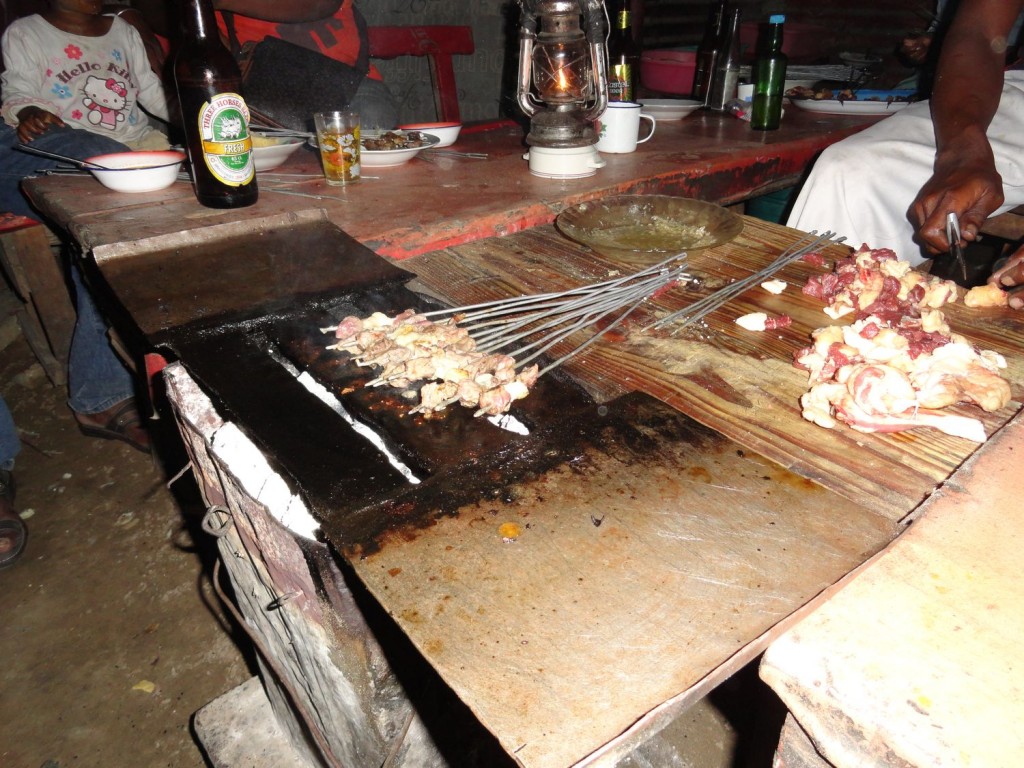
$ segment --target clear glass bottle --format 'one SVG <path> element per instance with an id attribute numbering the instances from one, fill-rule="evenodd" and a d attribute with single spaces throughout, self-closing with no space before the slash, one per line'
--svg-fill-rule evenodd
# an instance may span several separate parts
<path id="1" fill-rule="evenodd" d="M 635 102 L 638 97 L 639 74 L 641 51 L 633 36 L 631 13 L 629 7 L 630 0 L 620 0 L 611 23 L 608 44 L 608 102 Z"/>
<path id="2" fill-rule="evenodd" d="M 254 204 L 258 198 L 252 140 L 249 131 L 249 111 L 241 95 L 241 75 L 237 63 L 220 39 L 211 0 L 186 0 L 180 8 L 184 35 L 174 63 L 174 73 L 196 197 L 202 205 L 214 208 L 236 208 Z"/>
<path id="3" fill-rule="evenodd" d="M 702 102 L 706 106 L 719 49 L 723 29 L 726 19 L 726 0 L 719 0 L 711 5 L 702 40 L 698 48 L 696 56 L 696 66 L 692 94 L 692 99 Z"/>
<path id="4" fill-rule="evenodd" d="M 736 97 L 741 56 L 740 31 L 741 10 L 735 7 L 731 12 L 728 24 L 724 26 L 715 67 L 708 95 L 707 106 L 711 110 L 724 111 L 727 103 Z"/>
<path id="5" fill-rule="evenodd" d="M 763 41 L 759 41 L 758 48 L 759 53 L 754 67 L 755 77 L 751 124 L 752 128 L 762 130 L 776 130 L 780 125 L 785 78 L 788 58 L 782 51 L 783 39 L 783 25 L 786 18 L 782 15 L 772 15 L 762 33 Z"/>

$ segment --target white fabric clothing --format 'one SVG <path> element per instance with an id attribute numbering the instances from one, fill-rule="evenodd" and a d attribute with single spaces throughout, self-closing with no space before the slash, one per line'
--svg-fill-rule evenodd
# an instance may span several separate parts
<path id="1" fill-rule="evenodd" d="M 27 106 L 36 106 L 56 114 L 69 126 L 108 136 L 133 148 L 152 147 L 155 129 L 140 106 L 156 117 L 167 120 L 169 116 L 167 100 L 161 81 L 152 70 L 140 34 L 130 25 L 115 15 L 108 33 L 98 37 L 81 36 L 59 30 L 38 14 L 13 21 L 3 35 L 2 45 L 5 70 L 2 76 L 3 120 L 15 128 L 18 124 L 17 114 Z"/>
<path id="2" fill-rule="evenodd" d="M 912 104 L 866 129 L 827 148 L 816 161 L 793 206 L 786 225 L 803 230 L 834 231 L 855 248 L 865 243 L 872 248 L 890 248 L 902 259 L 916 265 L 928 258 L 915 240 L 915 228 L 908 217 L 910 205 L 932 174 L 935 157 L 935 140 L 929 101 Z M 1024 204 L 1024 70 L 1006 71 L 1000 104 L 987 133 L 1003 183 L 1004 204 L 994 215 Z"/>

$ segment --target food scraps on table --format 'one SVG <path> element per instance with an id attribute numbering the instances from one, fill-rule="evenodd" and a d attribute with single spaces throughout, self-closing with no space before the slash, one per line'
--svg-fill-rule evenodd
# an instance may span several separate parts
<path id="1" fill-rule="evenodd" d="M 498 415 L 508 411 L 513 401 L 525 398 L 536 381 L 539 370 L 535 364 L 517 373 L 515 358 L 501 354 L 486 354 L 476 350 L 476 344 L 467 331 L 457 325 L 458 316 L 436 323 L 410 309 L 393 317 L 377 312 L 365 318 L 346 316 L 335 329 L 336 342 L 330 348 L 348 352 L 358 365 L 379 367 L 381 373 L 366 386 L 387 385 L 407 391 L 419 385 L 419 402 L 413 413 L 430 413 L 443 411 L 449 405 L 456 403 L 477 409 L 475 415 Z"/>
<path id="2" fill-rule="evenodd" d="M 998 372 L 1007 366 L 1004 357 L 993 351 L 979 351 L 966 338 L 951 331 L 939 307 L 958 298 L 954 283 L 916 272 L 889 250 L 863 248 L 849 258 L 837 262 L 832 273 L 810 278 L 802 292 L 826 300 L 825 312 L 835 318 L 854 313 L 854 322 L 847 326 L 826 326 L 812 332 L 813 344 L 795 354 L 795 366 L 808 371 L 810 389 L 800 399 L 803 418 L 828 429 L 842 422 L 862 432 L 894 432 L 920 427 L 932 427 L 949 434 L 981 443 L 987 438 L 980 420 L 940 411 L 957 403 L 974 403 L 989 413 L 1005 406 L 1011 398 L 1010 384 Z"/>

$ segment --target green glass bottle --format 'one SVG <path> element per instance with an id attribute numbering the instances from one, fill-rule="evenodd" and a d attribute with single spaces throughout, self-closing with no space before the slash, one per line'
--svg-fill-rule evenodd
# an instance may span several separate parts
<path id="1" fill-rule="evenodd" d="M 782 52 L 784 15 L 771 15 L 767 26 L 763 31 L 763 42 L 759 41 L 758 56 L 754 66 L 755 80 L 751 120 L 751 128 L 761 130 L 774 130 L 779 128 L 781 118 L 785 79 L 788 57 Z"/>

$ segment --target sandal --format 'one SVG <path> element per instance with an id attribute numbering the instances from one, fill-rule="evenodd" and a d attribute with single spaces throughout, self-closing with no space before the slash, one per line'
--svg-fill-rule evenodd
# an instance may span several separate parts
<path id="1" fill-rule="evenodd" d="M 129 398 L 103 412 L 91 415 L 107 419 L 104 425 L 85 424 L 81 420 L 82 414 L 75 414 L 79 429 L 82 435 L 104 439 L 123 441 L 139 451 L 146 453 L 150 452 L 149 436 L 141 426 L 141 420 L 133 398 Z"/>
<path id="2" fill-rule="evenodd" d="M 21 556 L 27 540 L 27 529 L 24 523 L 12 507 L 8 499 L 0 497 L 0 570 L 11 565 Z"/>

